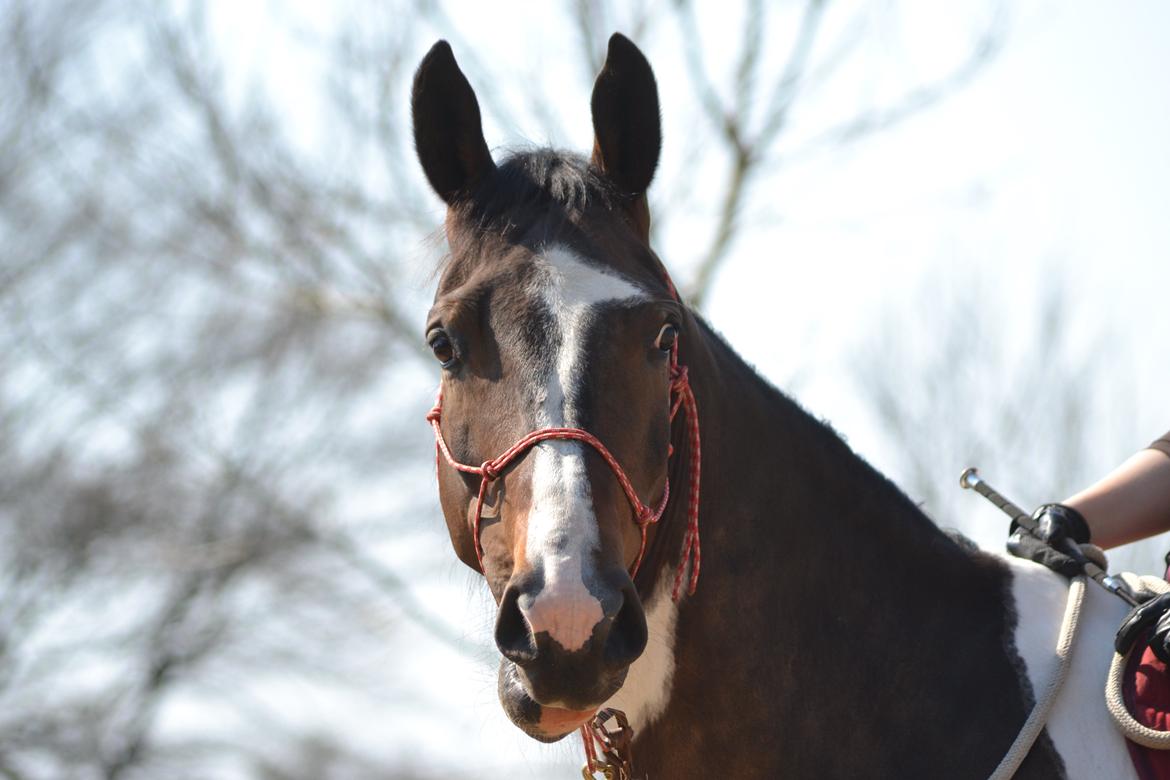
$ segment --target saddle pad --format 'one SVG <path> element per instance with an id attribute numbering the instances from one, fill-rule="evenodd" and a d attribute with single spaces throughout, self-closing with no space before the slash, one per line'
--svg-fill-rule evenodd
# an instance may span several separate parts
<path id="1" fill-rule="evenodd" d="M 1122 687 L 1124 702 L 1136 721 L 1150 728 L 1161 730 L 1170 730 L 1170 679 L 1166 666 L 1149 648 L 1148 643 L 1143 638 L 1140 653 L 1136 649 L 1130 654 L 1126 667 Z M 1127 746 L 1138 776 L 1144 780 L 1170 780 L 1170 750 L 1157 750 L 1144 747 L 1127 740 Z"/>

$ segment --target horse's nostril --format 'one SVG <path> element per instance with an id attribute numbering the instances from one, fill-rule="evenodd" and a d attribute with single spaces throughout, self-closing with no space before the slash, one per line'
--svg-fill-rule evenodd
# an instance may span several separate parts
<path id="1" fill-rule="evenodd" d="M 537 649 L 528 625 L 518 605 L 519 589 L 515 587 L 508 587 L 499 606 L 495 630 L 495 640 L 498 648 L 503 656 L 519 666 L 530 664 L 536 659 Z"/>
<path id="2" fill-rule="evenodd" d="M 627 666 L 639 657 L 644 650 L 648 639 L 647 626 L 643 610 L 635 590 L 631 584 L 622 589 L 622 605 L 615 616 L 605 643 L 603 659 L 606 666 L 613 668 L 622 668 Z"/>

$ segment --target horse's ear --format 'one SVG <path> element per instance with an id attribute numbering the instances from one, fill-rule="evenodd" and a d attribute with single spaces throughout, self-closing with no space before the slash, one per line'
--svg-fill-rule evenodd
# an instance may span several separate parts
<path id="1" fill-rule="evenodd" d="M 432 187 L 448 205 L 453 205 L 466 195 L 477 182 L 494 170 L 495 166 L 483 135 L 480 111 L 473 89 L 456 63 L 451 47 L 446 41 L 440 39 L 430 50 L 420 64 L 414 78 L 411 102 L 415 147 L 425 173 Z"/>
<path id="2" fill-rule="evenodd" d="M 643 196 L 654 175 L 661 147 L 661 120 L 656 82 L 650 65 L 640 50 L 629 39 L 616 32 L 609 40 L 606 62 L 596 81 L 591 100 L 592 118 L 595 137 L 592 161 L 623 193 L 636 197 Z"/>

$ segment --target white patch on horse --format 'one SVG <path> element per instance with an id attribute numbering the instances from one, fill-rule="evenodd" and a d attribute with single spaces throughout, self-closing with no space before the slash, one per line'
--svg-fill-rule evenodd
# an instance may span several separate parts
<path id="1" fill-rule="evenodd" d="M 1113 635 L 1128 611 L 1122 601 L 1088 582 L 1068 676 L 1047 722 L 1047 732 L 1064 763 L 1068 778 L 1123 778 L 1136 776 L 1124 741 L 1108 714 L 1104 699 L 1105 681 L 1113 651 Z M 1005 560 L 1013 575 L 1012 588 L 1018 619 L 1015 635 L 1016 650 L 1025 663 L 1034 696 L 1039 696 L 1048 684 L 1056 664 L 1055 649 L 1067 599 L 1068 585 L 1066 580 L 1043 566 L 1005 555 Z"/>
<path id="2" fill-rule="evenodd" d="M 673 572 L 667 570 L 663 575 L 648 599 L 646 612 L 648 633 L 647 649 L 631 666 L 623 687 L 602 706 L 621 710 L 626 714 L 635 733 L 649 725 L 662 715 L 669 703 L 675 665 L 674 658 L 675 630 L 678 608 L 670 595 Z"/>
<path id="3" fill-rule="evenodd" d="M 570 652 L 579 649 L 590 639 L 593 629 L 604 617 L 603 607 L 584 582 L 585 561 L 599 548 L 599 532 L 586 471 L 584 444 L 575 441 L 547 440 L 536 445 L 533 454 L 533 500 L 528 519 L 525 548 L 528 560 L 543 569 L 544 587 L 533 598 L 521 598 L 520 607 L 533 632 L 547 631 L 552 639 Z M 551 314 L 556 332 L 548 335 L 550 343 L 559 340 L 559 348 L 547 373 L 547 382 L 537 393 L 536 427 L 579 427 L 578 402 L 583 375 L 585 339 L 596 308 L 601 304 L 645 298 L 645 293 L 629 281 L 591 265 L 566 247 L 550 247 L 536 258 L 539 270 L 534 295 L 538 296 Z"/>

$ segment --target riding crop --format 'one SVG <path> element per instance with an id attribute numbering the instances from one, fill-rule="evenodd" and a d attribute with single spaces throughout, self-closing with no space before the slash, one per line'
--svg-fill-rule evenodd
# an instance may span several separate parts
<path id="1" fill-rule="evenodd" d="M 975 467 L 968 467 L 960 476 L 959 483 L 962 488 L 975 490 L 1011 518 L 1023 530 L 1039 539 L 1038 525 L 1031 515 L 1002 495 L 980 477 Z M 1073 540 L 1066 538 L 1063 542 L 1063 551 L 1072 553 L 1075 559 L 1081 560 L 1082 569 L 1085 574 L 1104 589 L 1117 596 L 1131 606 L 1137 606 L 1140 602 L 1131 592 L 1123 580 L 1106 572 L 1093 561 L 1085 560 Z"/>

